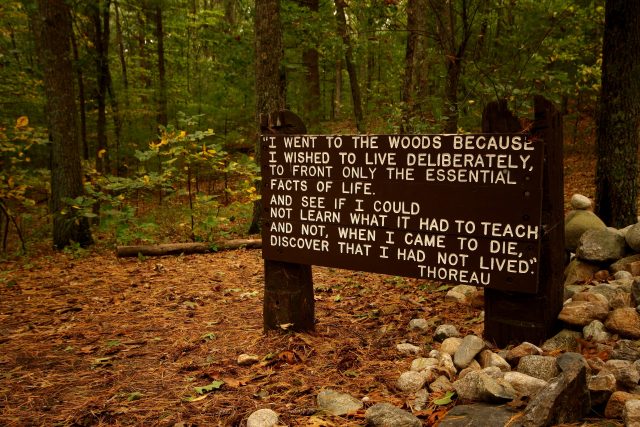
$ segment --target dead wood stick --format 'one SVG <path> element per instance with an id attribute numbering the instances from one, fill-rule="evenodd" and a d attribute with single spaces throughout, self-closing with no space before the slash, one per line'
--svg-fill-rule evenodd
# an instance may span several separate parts
<path id="1" fill-rule="evenodd" d="M 199 242 L 191 243 L 177 243 L 153 245 L 121 246 L 116 246 L 116 253 L 117 257 L 135 257 L 140 255 L 147 256 L 156 256 L 205 253 L 223 250 L 229 250 L 243 248 L 248 248 L 252 249 L 261 248 L 261 239 L 235 239 L 227 241 L 215 243 L 203 243 Z"/>

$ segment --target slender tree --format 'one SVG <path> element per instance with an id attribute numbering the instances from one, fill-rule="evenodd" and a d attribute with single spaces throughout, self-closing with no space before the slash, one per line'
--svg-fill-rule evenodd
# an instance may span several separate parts
<path id="1" fill-rule="evenodd" d="M 164 29 L 162 11 L 161 5 L 159 3 L 154 5 L 154 14 L 155 32 L 157 51 L 158 79 L 159 84 L 158 99 L 158 114 L 157 119 L 158 123 L 166 127 L 168 123 L 168 109 L 167 88 L 167 84 L 165 62 L 164 35 Z"/>
<path id="2" fill-rule="evenodd" d="M 640 2 L 624 0 L 607 0 L 605 8 L 605 27 L 602 51 L 602 81 L 597 120 L 596 211 L 606 224 L 619 228 L 637 222 L 637 198 L 638 154 L 640 123 Z"/>
<path id="3" fill-rule="evenodd" d="M 64 199 L 71 199 L 82 195 L 83 191 L 79 144 L 77 133 L 77 116 L 73 67 L 71 59 L 71 37 L 72 31 L 70 6 L 65 0 L 38 0 L 36 12 L 32 16 L 34 30 L 42 69 L 51 144 L 51 208 L 53 215 L 53 244 L 55 248 L 62 249 L 73 241 L 85 246 L 93 243 L 88 221 L 84 218 L 74 218 L 65 211 L 68 207 Z"/>
<path id="4" fill-rule="evenodd" d="M 280 7 L 279 0 L 256 0 L 254 16 L 255 46 L 255 82 L 256 104 L 256 126 L 259 130 L 260 122 L 260 116 L 281 110 L 285 107 L 285 94 L 286 80 L 281 65 L 283 54 L 282 31 L 280 20 Z M 249 228 L 249 233 L 256 233 L 260 231 L 260 219 L 262 211 L 262 205 L 259 199 L 254 204 L 252 223 Z M 261 151 L 259 139 L 256 137 L 255 158 L 260 165 Z"/>
<path id="5" fill-rule="evenodd" d="M 357 70 L 353 58 L 353 46 L 348 32 L 345 11 L 346 4 L 345 0 L 335 0 L 337 27 L 338 33 L 342 39 L 344 46 L 345 63 L 349 77 L 351 90 L 354 116 L 358 132 L 362 133 L 366 132 L 363 115 L 360 87 L 358 81 Z"/>
<path id="6" fill-rule="evenodd" d="M 426 47 L 427 31 L 426 16 L 428 4 L 426 0 L 409 0 L 407 4 L 407 28 L 408 32 L 405 56 L 405 70 L 402 93 L 402 100 L 404 104 L 404 109 L 403 118 L 401 126 L 401 132 L 411 131 L 410 121 L 416 110 L 416 97 L 421 97 L 425 91 L 426 82 L 424 78 L 426 65 Z"/>
<path id="7" fill-rule="evenodd" d="M 319 58 L 319 53 L 317 47 L 313 46 L 304 50 L 302 59 L 306 70 L 306 90 L 304 103 L 305 113 L 308 118 L 310 125 L 316 125 L 320 119 L 321 92 L 320 83 Z M 301 5 L 307 7 L 312 16 L 317 16 L 319 9 L 319 0 L 297 0 Z"/>

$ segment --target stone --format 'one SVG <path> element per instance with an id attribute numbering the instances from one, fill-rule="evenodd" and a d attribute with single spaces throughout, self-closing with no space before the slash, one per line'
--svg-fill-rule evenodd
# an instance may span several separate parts
<path id="1" fill-rule="evenodd" d="M 631 361 L 615 359 L 612 359 L 605 362 L 605 369 L 615 376 L 618 387 L 626 389 L 631 389 L 637 386 L 640 379 L 640 375 Z"/>
<path id="2" fill-rule="evenodd" d="M 401 343 L 396 345 L 396 348 L 400 354 L 413 355 L 420 353 L 420 347 L 414 345 L 409 343 Z"/>
<path id="3" fill-rule="evenodd" d="M 633 279 L 633 275 L 628 271 L 623 270 L 617 272 L 613 274 L 614 279 L 619 280 Z"/>
<path id="4" fill-rule="evenodd" d="M 583 294 L 590 295 L 599 295 L 605 298 L 605 302 L 609 303 L 610 300 L 614 298 L 617 293 L 622 292 L 616 286 L 608 283 L 604 283 L 593 286 L 588 291 Z"/>
<path id="5" fill-rule="evenodd" d="M 599 270 L 599 266 L 576 258 L 575 258 L 566 266 L 564 273 L 565 279 L 564 283 L 565 287 L 571 285 L 590 281 L 595 273 Z"/>
<path id="6" fill-rule="evenodd" d="M 588 363 L 592 373 L 598 373 L 603 370 L 605 369 L 605 363 L 603 360 L 596 356 L 597 357 L 592 357 L 587 360 L 587 364 Z"/>
<path id="7" fill-rule="evenodd" d="M 594 275 L 594 280 L 597 281 L 601 281 L 599 282 L 605 281 L 609 278 L 610 274 L 608 270 L 598 270 Z"/>
<path id="8" fill-rule="evenodd" d="M 581 236 L 588 230 L 602 230 L 606 229 L 606 226 L 600 218 L 592 212 L 584 210 L 574 210 L 569 213 L 565 219 L 565 247 L 567 251 L 575 252 L 578 246 Z"/>
<path id="9" fill-rule="evenodd" d="M 440 353 L 439 358 L 440 362 L 439 367 L 440 370 L 447 374 L 449 379 L 453 379 L 457 373 L 457 369 L 453 361 L 452 356 L 446 353 Z"/>
<path id="10" fill-rule="evenodd" d="M 602 406 L 607 403 L 613 392 L 616 391 L 616 379 L 613 374 L 605 371 L 602 371 L 596 375 L 590 376 L 588 382 L 588 388 L 590 393 L 591 403 L 593 407 L 597 407 Z"/>
<path id="11" fill-rule="evenodd" d="M 511 385 L 503 379 L 494 379 L 486 373 L 482 371 L 474 371 L 468 373 L 465 377 L 454 382 L 453 385 L 460 399 L 467 400 L 494 403 L 499 403 L 512 400 L 517 396 L 517 393 Z"/>
<path id="12" fill-rule="evenodd" d="M 439 365 L 439 360 L 435 358 L 427 358 L 421 357 L 413 360 L 411 364 L 410 370 L 415 371 L 422 371 Z"/>
<path id="13" fill-rule="evenodd" d="M 249 366 L 257 363 L 260 362 L 260 357 L 256 355 L 248 354 L 240 354 L 237 359 L 237 364 L 241 366 Z"/>
<path id="14" fill-rule="evenodd" d="M 632 283 L 631 290 L 631 294 L 635 303 L 636 304 L 640 304 L 640 278 L 636 278 Z"/>
<path id="15" fill-rule="evenodd" d="M 513 366 L 517 364 L 522 357 L 529 355 L 539 355 L 543 353 L 542 349 L 529 342 L 524 342 L 519 345 L 509 350 L 506 354 L 505 359 Z"/>
<path id="16" fill-rule="evenodd" d="M 443 342 L 446 338 L 455 337 L 460 337 L 460 333 L 454 325 L 448 324 L 442 324 L 437 327 L 434 335 L 434 339 L 439 342 Z"/>
<path id="17" fill-rule="evenodd" d="M 475 286 L 467 285 L 457 285 L 449 290 L 445 296 L 445 301 L 448 301 L 464 303 L 470 302 L 471 299 L 477 290 Z"/>
<path id="18" fill-rule="evenodd" d="M 532 376 L 543 380 L 548 381 L 557 376 L 559 372 L 555 357 L 550 356 L 532 355 L 521 357 L 517 367 L 517 372 Z"/>
<path id="19" fill-rule="evenodd" d="M 640 262 L 640 254 L 635 254 L 628 256 L 624 257 L 610 265 L 609 268 L 614 274 L 620 271 L 626 271 L 632 273 L 633 277 L 637 275 L 632 272 L 631 265 L 635 262 Z"/>
<path id="20" fill-rule="evenodd" d="M 618 359 L 623 360 L 634 361 L 640 359 L 640 342 L 624 339 L 617 341 L 614 346 L 611 356 L 612 359 Z"/>
<path id="21" fill-rule="evenodd" d="M 466 335 L 461 344 L 455 353 L 453 358 L 455 366 L 460 369 L 467 367 L 479 352 L 485 348 L 485 343 L 483 339 L 474 335 Z"/>
<path id="22" fill-rule="evenodd" d="M 587 372 L 585 366 L 581 364 L 576 364 L 574 369 L 567 369 L 554 378 L 532 398 L 524 411 L 520 422 L 525 427 L 540 427 L 574 422 L 588 415 L 591 409 L 589 393 L 587 386 Z"/>
<path id="23" fill-rule="evenodd" d="M 605 325 L 608 330 L 627 338 L 640 338 L 640 314 L 633 308 L 628 307 L 626 308 L 619 308 L 612 311 L 607 318 L 605 322 Z"/>
<path id="24" fill-rule="evenodd" d="M 626 402 L 630 400 L 638 400 L 638 395 L 637 395 L 622 391 L 614 391 L 609 399 L 605 408 L 604 415 L 607 418 L 615 419 L 616 418 L 622 418 L 622 417 Z"/>
<path id="25" fill-rule="evenodd" d="M 486 349 L 481 352 L 478 357 L 481 368 L 494 367 L 498 367 L 501 371 L 506 372 L 511 370 L 511 366 L 509 364 L 504 358 L 490 350 Z"/>
<path id="26" fill-rule="evenodd" d="M 440 350 L 442 352 L 449 354 L 453 356 L 460 347 L 464 339 L 457 337 L 451 337 L 444 340 L 441 345 Z"/>
<path id="27" fill-rule="evenodd" d="M 426 332 L 430 327 L 431 325 L 428 321 L 428 320 L 421 318 L 417 318 L 410 320 L 410 321 L 408 326 L 409 330 Z"/>
<path id="28" fill-rule="evenodd" d="M 412 414 L 386 402 L 382 403 L 377 403 L 366 410 L 365 415 L 365 419 L 366 425 L 374 427 L 421 427 L 422 425 L 420 420 Z"/>
<path id="29" fill-rule="evenodd" d="M 582 338 L 580 332 L 564 329 L 545 341 L 541 347 L 543 351 L 547 352 L 558 351 L 575 351 L 579 348 L 578 339 Z"/>
<path id="30" fill-rule="evenodd" d="M 427 409 L 429 405 L 429 399 L 430 393 L 426 388 L 422 388 L 415 393 L 413 403 L 413 409 L 417 411 L 421 411 Z"/>
<path id="31" fill-rule="evenodd" d="M 558 315 L 558 319 L 570 325 L 581 326 L 581 327 L 585 326 L 594 320 L 602 320 L 606 319 L 609 312 L 608 303 L 584 301 L 570 301 L 562 307 L 560 314 Z"/>
<path id="32" fill-rule="evenodd" d="M 624 237 L 608 229 L 596 230 L 598 229 L 592 229 L 584 232 L 580 238 L 576 252 L 576 256 L 580 259 L 595 262 L 610 262 L 618 260 L 624 257 L 626 249 L 626 243 Z"/>
<path id="33" fill-rule="evenodd" d="M 495 379 L 499 379 L 503 378 L 505 373 L 502 371 L 497 367 L 488 367 L 481 370 L 485 373 Z"/>
<path id="34" fill-rule="evenodd" d="M 406 371 L 401 374 L 396 382 L 396 386 L 400 391 L 405 392 L 409 392 L 414 393 L 423 388 L 428 378 L 428 374 L 427 374 L 422 371 Z"/>
<path id="35" fill-rule="evenodd" d="M 491 405 L 483 403 L 465 405 L 457 405 L 450 410 L 438 424 L 439 427 L 489 427 L 504 426 L 508 425 L 510 420 L 517 414 L 517 410 L 505 405 Z"/>
<path id="36" fill-rule="evenodd" d="M 626 242 L 630 248 L 634 250 L 634 252 L 640 252 L 640 223 L 636 223 L 626 230 L 625 237 Z"/>
<path id="37" fill-rule="evenodd" d="M 255 411 L 248 417 L 247 422 L 247 427 L 273 427 L 278 425 L 279 418 L 278 414 L 274 411 L 266 408 Z"/>
<path id="38" fill-rule="evenodd" d="M 472 307 L 480 309 L 484 308 L 485 304 L 485 294 L 484 289 L 478 289 L 470 298 L 470 302 Z"/>
<path id="39" fill-rule="evenodd" d="M 589 285 L 583 284 L 575 284 L 573 285 L 566 285 L 564 288 L 564 296 L 563 294 L 564 301 L 566 301 L 570 299 L 577 293 L 583 292 L 589 289 Z"/>
<path id="40" fill-rule="evenodd" d="M 608 285 L 597 285 L 592 287 L 587 291 L 578 293 L 573 295 L 572 300 L 574 302 L 590 302 L 596 304 L 601 304 L 608 307 L 609 301 L 609 297 L 615 293 L 615 288 Z"/>
<path id="41" fill-rule="evenodd" d="M 537 394 L 541 389 L 547 385 L 547 381 L 525 374 L 518 372 L 512 371 L 504 373 L 504 380 L 506 381 L 515 389 L 519 396 L 526 396 L 531 397 Z"/>
<path id="42" fill-rule="evenodd" d="M 583 355 L 579 353 L 573 352 L 565 352 L 557 357 L 556 362 L 561 372 L 565 372 L 576 371 L 584 368 L 589 376 L 590 372 L 590 367 L 587 361 Z"/>
<path id="43" fill-rule="evenodd" d="M 605 342 L 611 339 L 611 334 L 607 332 L 606 328 L 602 322 L 598 320 L 594 320 L 583 328 L 583 333 L 584 339 L 593 341 L 594 342 Z"/>
<path id="44" fill-rule="evenodd" d="M 444 301 L 449 302 L 454 302 L 463 304 L 467 303 L 467 296 L 461 293 L 451 290 L 450 290 L 446 293 Z"/>
<path id="45" fill-rule="evenodd" d="M 623 421 L 625 426 L 630 427 L 640 427 L 640 400 L 636 399 L 631 400 L 626 400 L 622 416 Z"/>
<path id="46" fill-rule="evenodd" d="M 357 411 L 363 407 L 362 401 L 348 394 L 339 392 L 331 389 L 326 389 L 321 391 L 317 396 L 317 405 L 319 410 L 328 414 L 338 416 L 349 414 Z"/>
<path id="47" fill-rule="evenodd" d="M 579 194 L 575 194 L 570 198 L 570 203 L 573 209 L 578 210 L 587 210 L 591 208 L 592 206 L 592 200 L 587 197 L 583 195 Z"/>
<path id="48" fill-rule="evenodd" d="M 429 391 L 434 392 L 443 392 L 445 393 L 449 391 L 453 391 L 454 387 L 448 377 L 443 375 L 439 375 L 434 381 L 430 383 L 428 387 Z"/>

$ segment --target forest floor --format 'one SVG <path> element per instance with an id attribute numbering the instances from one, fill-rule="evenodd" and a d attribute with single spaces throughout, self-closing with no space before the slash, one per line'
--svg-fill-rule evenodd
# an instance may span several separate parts
<path id="1" fill-rule="evenodd" d="M 409 368 L 412 357 L 397 353 L 396 344 L 406 342 L 428 347 L 432 345 L 430 334 L 406 331 L 410 319 L 422 316 L 437 323 L 455 323 L 462 334 L 481 334 L 483 327 L 479 309 L 443 301 L 447 286 L 422 280 L 314 267 L 317 327 L 314 333 L 281 332 L 262 334 L 263 267 L 260 250 L 237 250 L 210 254 L 140 259 L 117 259 L 112 248 L 97 247 L 80 256 L 50 251 L 0 264 L 0 426 L 59 426 L 120 425 L 171 426 L 242 425 L 247 416 L 259 408 L 272 408 L 281 415 L 281 424 L 293 426 L 362 425 L 364 411 L 347 417 L 314 416 L 315 398 L 322 388 L 333 388 L 374 403 L 386 400 L 399 406 L 407 405 L 394 386 L 399 374 Z M 565 191 L 567 200 L 576 191 L 593 198 L 594 157 L 581 150 L 568 150 L 565 163 Z M 434 405 L 417 414 L 427 425 L 431 425 L 451 407 Z M 260 362 L 251 366 L 238 366 L 237 359 L 242 352 L 258 355 Z"/>

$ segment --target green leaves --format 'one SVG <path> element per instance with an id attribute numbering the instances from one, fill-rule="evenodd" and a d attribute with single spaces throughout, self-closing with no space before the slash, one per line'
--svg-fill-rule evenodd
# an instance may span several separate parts
<path id="1" fill-rule="evenodd" d="M 453 402 L 453 399 L 456 394 L 454 391 L 449 391 L 441 398 L 433 400 L 434 405 L 442 406 L 447 405 Z"/>
<path id="2" fill-rule="evenodd" d="M 225 384 L 224 381 L 219 380 L 215 380 L 209 384 L 205 386 L 199 387 L 194 387 L 195 392 L 200 395 L 202 395 L 218 390 Z"/>

